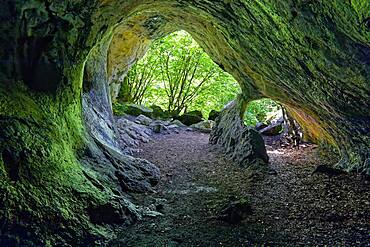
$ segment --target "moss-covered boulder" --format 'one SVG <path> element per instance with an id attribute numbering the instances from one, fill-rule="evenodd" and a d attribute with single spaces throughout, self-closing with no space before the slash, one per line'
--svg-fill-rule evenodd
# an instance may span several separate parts
<path id="1" fill-rule="evenodd" d="M 161 119 L 163 120 L 171 118 L 171 114 L 170 114 L 162 109 L 161 107 L 156 105 L 153 105 L 149 108 L 151 108 L 153 112 L 152 111 L 151 117 L 154 119 Z"/>
<path id="2" fill-rule="evenodd" d="M 124 113 L 125 113 L 132 116 L 138 116 L 143 115 L 147 117 L 149 117 L 152 115 L 153 111 L 153 110 L 142 105 L 139 105 L 131 103 L 126 103 L 128 104 L 124 104 Z"/>
<path id="3" fill-rule="evenodd" d="M 214 125 L 214 121 L 210 120 L 206 120 L 192 125 L 190 125 L 190 127 L 196 130 L 206 133 L 210 133 Z"/>
<path id="4" fill-rule="evenodd" d="M 174 118 L 176 119 L 183 123 L 184 124 L 188 126 L 202 122 L 203 120 L 202 118 L 196 115 L 186 114 L 184 114 L 182 115 Z"/>
<path id="5" fill-rule="evenodd" d="M 197 116 L 201 118 L 203 118 L 203 115 L 201 111 L 199 110 L 195 110 L 191 111 L 185 113 L 188 115 L 192 115 Z"/>
<path id="6" fill-rule="evenodd" d="M 220 114 L 220 112 L 215 110 L 211 110 L 209 114 L 208 119 L 209 120 L 215 121 L 216 119 Z"/>

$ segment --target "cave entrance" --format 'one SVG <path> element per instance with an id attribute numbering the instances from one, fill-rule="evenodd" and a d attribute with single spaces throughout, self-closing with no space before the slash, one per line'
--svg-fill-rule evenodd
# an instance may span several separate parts
<path id="1" fill-rule="evenodd" d="M 187 126 L 198 123 L 201 119 L 206 120 L 210 117 L 214 121 L 214 113 L 221 110 L 225 104 L 235 98 L 240 91 L 237 81 L 233 77 L 218 66 L 203 50 L 187 31 L 177 31 L 157 40 L 153 42 L 144 56 L 132 66 L 123 79 L 117 95 L 114 99 L 113 107 L 115 115 L 122 115 L 126 113 L 137 116 L 139 114 L 149 117 L 163 120 L 173 118 L 182 121 Z M 133 104 L 140 106 L 144 111 L 137 110 L 135 113 L 132 108 Z M 187 117 L 183 115 L 195 115 L 195 117 Z M 151 111 L 151 114 L 145 112 L 145 110 Z"/>
<path id="2" fill-rule="evenodd" d="M 241 92 L 238 82 L 220 66 L 211 59 L 192 37 L 189 33 L 183 30 L 174 32 L 162 38 L 153 41 L 142 58 L 137 60 L 123 75 L 118 89 L 113 90 L 113 111 L 117 118 L 123 117 L 126 121 L 119 121 L 118 127 L 124 134 L 120 141 L 127 146 L 139 146 L 140 140 L 146 142 L 149 138 L 148 134 L 138 128 L 129 127 L 129 121 L 148 126 L 155 132 L 160 133 L 163 129 L 167 130 L 167 126 L 188 127 L 192 126 L 209 134 L 216 118 L 227 103 L 235 99 Z M 263 135 L 265 143 L 275 148 L 291 144 L 297 147 L 302 136 L 299 125 L 290 116 L 281 104 L 269 98 L 262 98 L 248 103 L 242 122 L 246 125 L 255 129 Z M 159 124 L 157 120 L 162 120 Z"/>
<path id="3" fill-rule="evenodd" d="M 291 115 L 283 105 L 278 102 L 268 98 L 264 98 L 249 102 L 244 113 L 244 124 L 254 128 L 263 136 L 266 146 L 269 146 L 274 149 L 291 145 L 296 148 L 298 148 L 303 139 L 303 133 L 302 129 L 296 120 Z"/>

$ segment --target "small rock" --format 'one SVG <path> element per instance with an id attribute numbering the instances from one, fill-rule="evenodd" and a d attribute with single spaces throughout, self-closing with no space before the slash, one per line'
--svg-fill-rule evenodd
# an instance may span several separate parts
<path id="1" fill-rule="evenodd" d="M 186 125 L 184 124 L 179 120 L 176 119 L 172 121 L 171 124 L 172 125 L 176 125 L 178 127 L 186 127 Z"/>
<path id="2" fill-rule="evenodd" d="M 243 199 L 239 199 L 241 200 L 231 202 L 227 205 L 221 210 L 221 215 L 219 219 L 229 223 L 232 224 L 236 224 L 241 222 L 247 215 L 251 215 L 252 213 L 252 209 L 250 204 L 248 200 Z"/>
<path id="3" fill-rule="evenodd" d="M 144 126 L 149 126 L 153 121 L 152 119 L 148 117 L 143 115 L 139 115 L 136 119 L 135 122 L 139 124 L 146 125 Z"/>
<path id="4" fill-rule="evenodd" d="M 190 127 L 191 127 L 202 132 L 206 133 L 210 133 L 212 128 L 214 125 L 214 121 L 210 120 L 205 120 L 207 121 L 203 121 L 196 124 L 191 125 Z"/>

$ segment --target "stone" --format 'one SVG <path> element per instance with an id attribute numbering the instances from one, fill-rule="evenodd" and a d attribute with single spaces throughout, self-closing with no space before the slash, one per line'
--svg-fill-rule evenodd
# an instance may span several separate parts
<path id="1" fill-rule="evenodd" d="M 221 148 L 227 157 L 243 167 L 252 167 L 258 169 L 265 169 L 268 163 L 268 158 L 263 138 L 257 131 L 250 127 L 245 126 L 241 117 L 242 115 L 243 117 L 247 102 L 240 94 L 236 99 L 225 107 L 218 118 L 217 118 L 210 135 L 210 143 Z"/>
<path id="2" fill-rule="evenodd" d="M 149 126 L 153 121 L 152 119 L 148 117 L 143 115 L 139 115 L 136 119 L 135 122 L 139 124 L 146 125 L 144 126 Z"/>
<path id="3" fill-rule="evenodd" d="M 215 122 L 211 120 L 207 120 L 191 125 L 190 127 L 199 131 L 206 133 L 210 133 L 212 128 L 213 127 Z"/>
<path id="4" fill-rule="evenodd" d="M 170 118 L 170 114 L 169 114 L 163 110 L 160 106 L 154 105 L 153 105 L 150 107 L 152 110 L 151 118 L 156 119 L 166 119 Z"/>
<path id="5" fill-rule="evenodd" d="M 196 115 L 182 114 L 184 115 L 182 115 L 178 117 L 177 116 L 177 121 L 178 120 L 187 126 L 189 126 L 193 124 L 199 123 L 200 122 L 204 120 L 200 117 Z"/>
<path id="6" fill-rule="evenodd" d="M 185 127 L 187 126 L 180 121 L 181 120 L 176 119 L 172 121 L 171 122 L 172 125 L 176 125 L 178 127 Z"/>
<path id="7" fill-rule="evenodd" d="M 194 110 L 194 111 L 187 112 L 184 114 L 198 116 L 199 118 L 203 118 L 203 116 L 202 112 L 198 110 Z"/>
<path id="8" fill-rule="evenodd" d="M 367 1 L 288 1 L 185 1 L 38 1 L 4 0 L 0 13 L 2 35 L 0 39 L 1 54 L 0 65 L 0 195 L 7 195 L 3 203 L 0 199 L 0 219 L 8 218 L 1 228 L 1 235 L 9 235 L 19 246 L 39 246 L 84 245 L 92 239 L 110 239 L 114 233 L 108 226 L 95 227 L 86 211 L 92 204 L 101 205 L 118 197 L 126 197 L 114 172 L 118 170 L 149 191 L 153 189 L 148 179 L 153 176 L 148 170 L 155 170 L 154 164 L 141 170 L 141 164 L 127 158 L 115 137 L 118 130 L 112 115 L 111 102 L 115 100 L 116 89 L 132 64 L 142 57 L 152 41 L 184 26 L 201 45 L 213 60 L 238 80 L 244 98 L 250 100 L 269 97 L 278 101 L 289 110 L 302 127 L 306 139 L 315 143 L 325 143 L 335 148 L 339 161 L 337 167 L 344 170 L 370 174 L 369 86 L 370 76 L 369 18 L 370 6 Z M 215 133 L 211 139 L 239 161 L 237 148 L 243 141 L 242 134 L 255 136 L 254 145 L 240 145 L 248 149 L 260 145 L 258 133 L 216 121 Z M 32 228 L 26 240 L 11 229 Z M 243 155 L 248 162 L 253 162 L 255 156 Z M 86 169 L 99 183 L 85 176 Z M 254 152 L 244 148 L 249 155 Z M 54 219 L 62 224 L 53 224 Z M 149 7 L 154 11 L 143 11 Z M 131 210 L 126 204 L 124 210 Z M 138 133 L 130 130 L 131 135 Z"/>
<path id="9" fill-rule="evenodd" d="M 255 126 L 254 128 L 258 131 L 263 129 L 267 127 L 268 127 L 268 125 L 262 122 L 258 122 Z"/>
<path id="10" fill-rule="evenodd" d="M 214 122 L 219 115 L 220 115 L 220 111 L 212 110 L 211 110 L 209 114 L 208 120 L 213 120 Z"/>
<path id="11" fill-rule="evenodd" d="M 150 135 L 151 134 L 150 129 L 148 126 L 136 123 L 124 117 L 119 117 L 121 118 L 117 118 L 116 122 L 117 126 L 117 129 L 120 135 L 119 136 L 119 143 L 127 147 L 137 147 L 141 141 L 145 143 L 151 140 Z"/>
<path id="12" fill-rule="evenodd" d="M 152 125 L 151 127 L 154 133 L 161 133 L 163 129 L 163 125 L 159 124 L 154 124 L 156 125 Z"/>
<path id="13" fill-rule="evenodd" d="M 124 112 L 127 114 L 134 116 L 144 115 L 145 116 L 150 117 L 153 111 L 153 110 L 150 109 L 144 106 L 130 103 L 124 105 L 125 109 Z"/>
<path id="14" fill-rule="evenodd" d="M 239 200 L 230 202 L 222 208 L 219 218 L 219 219 L 224 221 L 230 224 L 237 224 L 239 223 L 249 215 L 250 215 L 254 212 L 252 212 L 252 208 L 249 202 L 250 201 L 245 199 L 241 199 Z"/>
<path id="15" fill-rule="evenodd" d="M 284 122 L 283 118 L 282 118 L 278 120 L 274 122 L 273 122 L 269 125 L 266 127 L 259 130 L 258 129 L 259 133 L 260 133 L 265 136 L 275 136 L 281 134 L 284 129 Z"/>
<path id="16" fill-rule="evenodd" d="M 151 128 L 154 133 L 162 133 L 164 131 L 168 130 L 169 122 L 167 121 L 156 120 L 152 122 L 149 127 Z"/>

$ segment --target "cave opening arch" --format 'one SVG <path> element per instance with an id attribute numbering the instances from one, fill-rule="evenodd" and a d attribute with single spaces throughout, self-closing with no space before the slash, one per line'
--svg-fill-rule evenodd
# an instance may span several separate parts
<path id="1" fill-rule="evenodd" d="M 243 23 L 237 23 L 237 17 L 240 13 L 235 10 L 235 16 L 227 16 L 230 26 L 226 28 L 224 16 L 219 15 L 220 9 L 209 9 L 201 3 L 195 7 L 184 3 L 163 5 L 159 2 L 154 4 L 150 3 L 139 7 L 133 11 L 133 18 L 139 20 L 141 27 L 130 24 L 135 28 L 142 28 L 147 34 L 145 39 L 142 35 L 145 44 L 149 36 L 158 37 L 175 30 L 183 29 L 190 33 L 217 64 L 235 77 L 240 84 L 244 95 L 251 100 L 263 97 L 270 97 L 281 102 L 292 111 L 294 116 L 303 127 L 310 139 L 316 142 L 326 142 L 340 150 L 343 160 L 337 165 L 348 170 L 354 169 L 359 170 L 366 167 L 368 161 L 366 149 L 366 133 L 362 131 L 361 138 L 356 141 L 356 145 L 346 145 L 349 139 L 341 134 L 352 135 L 345 131 L 336 131 L 341 127 L 336 122 L 340 122 L 350 128 L 345 122 L 352 121 L 354 116 L 359 114 L 361 106 L 353 97 L 350 104 L 332 96 L 332 90 L 341 91 L 340 88 L 332 87 L 327 74 L 320 68 L 308 67 L 298 58 L 308 56 L 307 49 L 313 48 L 307 44 L 313 40 L 322 37 L 329 27 L 321 27 L 318 33 L 311 33 L 304 43 L 299 44 L 299 49 L 292 50 L 275 47 L 284 40 L 293 45 L 297 42 L 295 37 L 304 33 L 285 33 L 281 35 L 275 31 L 286 28 L 283 24 L 271 19 L 267 22 L 261 20 L 256 22 L 251 13 L 250 20 L 243 19 Z M 114 85 L 114 81 L 121 75 L 118 71 L 127 69 L 132 60 L 128 61 L 119 57 L 126 53 L 119 52 L 120 41 L 118 37 L 123 37 L 119 31 L 113 36 L 108 57 L 108 72 L 110 85 Z M 344 108 L 353 107 L 353 117 L 330 110 L 341 104 Z M 324 63 L 330 62 L 340 65 L 340 61 L 335 61 L 333 56 L 324 56 L 320 59 Z M 300 18 L 295 24 L 300 25 L 311 24 Z M 355 64 L 363 59 L 360 54 L 351 61 Z M 233 4 L 225 3 L 226 7 L 246 6 L 239 3 Z M 347 43 L 348 47 L 357 54 L 354 43 Z M 259 13 L 264 6 L 251 5 Z M 344 37 L 349 34 L 344 34 L 338 26 L 338 35 Z M 316 53 L 324 52 L 322 48 L 314 47 Z M 341 73 L 341 81 L 348 79 L 345 73 Z M 359 83 L 365 85 L 366 72 Z M 264 36 L 276 42 L 265 43 Z M 324 99 L 320 104 L 315 95 L 321 95 L 318 97 Z M 359 159 L 363 161 L 360 166 L 355 165 Z M 269 12 L 263 12 L 262 16 L 269 17 Z M 366 90 L 359 93 L 361 97 L 366 95 Z M 294 57 L 293 60 L 286 61 L 285 57 Z M 284 6 L 271 6 L 271 10 Z M 368 66 L 363 62 L 359 62 L 359 66 Z M 115 65 L 114 61 L 126 61 Z M 362 129 L 366 130 L 365 120 L 364 124 Z M 360 153 L 356 159 L 354 153 Z M 340 25 L 347 25 L 344 23 L 336 23 Z M 266 30 L 272 31 L 267 35 Z M 338 44 L 338 49 L 343 44 Z M 252 40 L 255 36 L 258 40 Z"/>
<path id="2" fill-rule="evenodd" d="M 34 1 L 26 2 L 18 0 L 8 1 L 0 15 L 7 22 L 3 27 L 5 35 L 0 40 L 3 49 L 0 74 L 1 78 L 0 92 L 1 96 L 0 149 L 2 156 L 0 162 L 1 191 L 6 197 L 3 208 L 15 220 L 23 215 L 31 215 L 30 219 L 42 226 L 43 220 L 71 222 L 75 216 L 84 223 L 85 229 L 91 227 L 88 216 L 78 215 L 87 208 L 92 219 L 103 210 L 117 206 L 106 202 L 120 192 L 115 190 L 117 179 L 104 184 L 98 179 L 120 176 L 122 187 L 149 188 L 156 179 L 156 170 L 150 164 L 142 164 L 151 176 L 142 187 L 130 178 L 142 176 L 138 169 L 109 173 L 92 172 L 81 164 L 98 167 L 104 163 L 126 164 L 130 157 L 118 162 L 114 157 L 119 157 L 111 142 L 114 124 L 99 128 L 102 119 L 108 118 L 101 108 L 108 109 L 107 85 L 113 85 L 122 70 L 136 57 L 120 51 L 119 39 L 123 37 L 135 37 L 135 33 L 142 35 L 139 42 L 128 45 L 130 51 L 142 51 L 150 41 L 149 37 L 160 36 L 181 27 L 191 33 L 213 59 L 240 82 L 244 97 L 251 100 L 265 96 L 278 100 L 291 109 L 298 121 L 309 123 L 305 125 L 312 137 L 332 144 L 340 149 L 342 161 L 337 165 L 345 170 L 369 173 L 369 81 L 370 75 L 368 21 L 370 10 L 366 1 L 326 1 L 305 3 L 301 1 L 274 2 L 270 1 L 217 1 L 210 5 L 208 1 L 153 1 L 149 0 L 135 1 Z M 100 84 L 90 83 L 90 88 L 96 88 L 95 92 L 87 91 L 82 93 L 84 65 L 92 80 L 101 77 Z M 135 208 L 126 201 L 121 204 L 132 208 L 126 215 L 121 208 L 121 221 L 137 218 Z M 127 30 L 124 23 L 140 30 L 123 35 L 117 29 Z M 91 157 L 98 153 L 94 161 L 78 159 L 81 152 Z M 93 145 L 85 130 L 101 143 Z M 88 104 L 92 113 L 87 117 L 83 110 Z M 94 100 L 93 94 L 100 95 L 107 100 Z M 131 58 L 124 60 L 114 54 L 126 54 L 122 58 Z M 20 204 L 23 209 L 9 210 Z M 6 231 L 16 224 L 13 219 Z M 119 216 L 104 219 L 105 222 Z M 81 106 L 81 96 L 85 101 Z M 81 198 L 78 203 L 73 198 Z"/>

